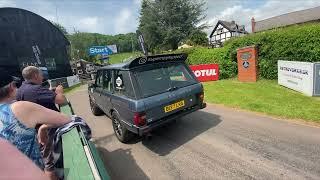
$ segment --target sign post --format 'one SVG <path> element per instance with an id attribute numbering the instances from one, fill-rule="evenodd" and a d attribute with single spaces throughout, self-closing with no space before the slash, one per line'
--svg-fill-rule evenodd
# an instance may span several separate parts
<path id="1" fill-rule="evenodd" d="M 256 82 L 257 80 L 257 63 L 258 55 L 256 46 L 249 46 L 243 48 L 237 49 L 237 53 L 238 69 L 238 80 L 244 82 Z"/>
<path id="2" fill-rule="evenodd" d="M 141 32 L 137 30 L 136 32 L 138 36 L 139 42 L 142 50 L 145 56 L 149 55 L 148 54 L 148 51 L 146 47 L 144 38 Z"/>
<path id="3" fill-rule="evenodd" d="M 117 53 L 117 46 L 115 45 L 111 45 L 107 46 L 93 46 L 88 49 L 88 54 L 91 56 L 97 55 L 101 55 L 101 58 L 98 60 L 100 60 L 102 64 L 108 64 L 106 63 L 109 59 L 109 55 L 114 54 L 112 53 Z"/>
<path id="4" fill-rule="evenodd" d="M 99 55 L 106 54 L 108 55 L 113 54 L 112 50 L 107 46 L 93 46 L 89 48 L 89 55 Z"/>

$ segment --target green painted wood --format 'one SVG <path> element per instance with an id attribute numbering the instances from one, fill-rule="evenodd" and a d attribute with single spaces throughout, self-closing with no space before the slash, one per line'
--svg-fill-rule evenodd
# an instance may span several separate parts
<path id="1" fill-rule="evenodd" d="M 64 165 L 65 179 L 70 180 L 94 180 L 94 178 L 89 164 L 78 132 L 76 128 L 75 128 L 70 131 L 62 136 L 63 156 Z"/>
<path id="2" fill-rule="evenodd" d="M 62 136 L 63 152 L 64 165 L 65 173 L 65 179 L 69 180 L 89 180 L 94 179 L 94 177 L 84 150 L 83 145 L 88 145 L 91 154 L 95 162 L 94 162 L 97 169 L 102 180 L 110 180 L 110 177 L 105 169 L 104 165 L 95 146 L 91 141 L 87 141 L 84 136 L 81 130 L 79 131 L 75 128 Z M 67 115 L 74 115 L 74 112 L 70 103 L 70 102 L 64 106 L 60 106 L 60 111 Z"/>
<path id="3" fill-rule="evenodd" d="M 71 115 L 69 116 L 74 115 L 74 113 L 72 107 L 70 103 L 69 103 L 66 105 L 60 106 L 60 111 L 65 114 L 67 115 Z"/>
<path id="4" fill-rule="evenodd" d="M 94 144 L 90 141 L 88 141 L 88 144 L 90 148 L 91 152 L 96 164 L 96 166 L 98 170 L 102 180 L 110 180 L 110 176 L 108 174 L 106 170 L 103 162 Z"/>

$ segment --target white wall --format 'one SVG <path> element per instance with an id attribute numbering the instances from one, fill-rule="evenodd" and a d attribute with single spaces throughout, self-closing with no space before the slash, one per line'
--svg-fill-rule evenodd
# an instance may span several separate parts
<path id="1" fill-rule="evenodd" d="M 220 23 L 217 27 L 216 31 L 213 33 L 212 40 L 221 40 L 222 42 L 225 41 L 225 38 L 229 39 L 231 36 L 231 34 L 228 29 L 224 28 Z M 222 28 L 222 31 L 219 30 Z M 220 36 L 219 34 L 221 34 L 221 38 Z"/>

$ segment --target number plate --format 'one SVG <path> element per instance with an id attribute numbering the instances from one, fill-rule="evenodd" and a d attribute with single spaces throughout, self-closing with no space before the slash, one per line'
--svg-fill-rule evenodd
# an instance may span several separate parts
<path id="1" fill-rule="evenodd" d="M 178 102 L 177 102 L 173 104 L 166 106 L 164 108 L 165 113 L 167 113 L 173 111 L 177 109 L 185 106 L 185 101 L 183 100 Z"/>

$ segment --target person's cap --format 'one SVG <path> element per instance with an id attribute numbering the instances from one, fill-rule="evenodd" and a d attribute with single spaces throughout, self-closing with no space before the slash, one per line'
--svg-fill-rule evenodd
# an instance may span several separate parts
<path id="1" fill-rule="evenodd" d="M 9 84 L 14 81 L 13 75 L 12 77 L 4 68 L 0 68 L 0 88 L 5 86 Z"/>

